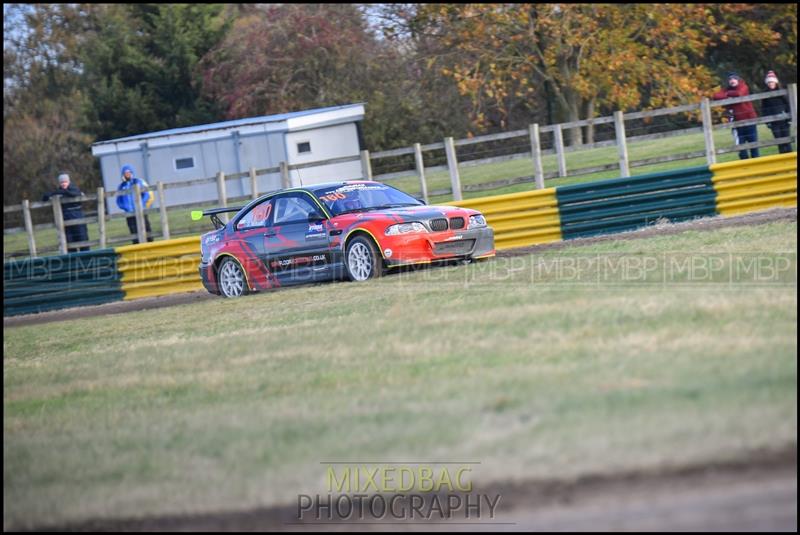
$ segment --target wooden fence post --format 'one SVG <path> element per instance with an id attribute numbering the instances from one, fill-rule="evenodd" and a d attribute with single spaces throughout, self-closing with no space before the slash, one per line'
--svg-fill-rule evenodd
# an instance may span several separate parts
<path id="1" fill-rule="evenodd" d="M 61 203 L 61 195 L 56 195 L 50 198 L 52 203 L 54 219 L 59 245 L 59 250 L 60 254 L 67 254 L 67 243 L 65 233 L 63 214 Z"/>
<path id="2" fill-rule="evenodd" d="M 251 193 L 251 199 L 255 200 L 258 196 L 258 191 L 257 176 L 255 167 L 250 167 L 249 172 L 250 177 Z"/>
<path id="3" fill-rule="evenodd" d="M 787 91 L 790 106 L 791 122 L 790 135 L 797 135 L 797 84 L 795 83 L 789 84 Z"/>
<path id="4" fill-rule="evenodd" d="M 225 176 L 224 172 L 220 171 L 217 175 L 218 202 L 221 207 L 227 207 L 227 200 L 226 191 Z M 227 213 L 220 214 L 222 222 L 227 223 L 228 221 L 228 217 Z"/>
<path id="5" fill-rule="evenodd" d="M 105 193 L 104 187 L 99 187 L 97 190 L 97 212 L 98 222 L 99 246 L 101 249 L 106 248 L 107 241 L 106 232 Z"/>
<path id="6" fill-rule="evenodd" d="M 621 177 L 628 177 L 630 176 L 626 138 L 623 111 L 614 111 L 614 121 L 619 162 Z"/>
<path id="7" fill-rule="evenodd" d="M 372 172 L 369 151 L 365 149 L 365 150 L 360 151 L 362 175 L 365 180 L 372 180 Z"/>
<path id="8" fill-rule="evenodd" d="M 544 177 L 541 153 L 541 147 L 539 125 L 537 124 L 531 124 L 529 127 L 529 133 L 531 145 L 531 154 L 534 171 L 535 189 L 544 189 Z"/>
<path id="9" fill-rule="evenodd" d="M 463 199 L 462 194 L 458 165 L 457 155 L 455 149 L 453 137 L 447 137 L 444 141 L 448 167 L 450 178 L 453 197 L 455 201 L 459 201 Z"/>
<path id="10" fill-rule="evenodd" d="M 282 160 L 279 165 L 280 166 L 281 182 L 282 188 L 286 189 L 291 187 L 291 181 L 288 167 L 288 163 Z"/>
<path id="11" fill-rule="evenodd" d="M 137 233 L 138 243 L 147 243 L 146 228 L 144 218 L 143 208 L 141 200 L 141 189 L 139 183 L 134 183 L 134 200 L 135 214 Z"/>
<path id="12" fill-rule="evenodd" d="M 420 181 L 421 193 L 424 201 L 427 205 L 429 202 L 426 179 L 425 175 L 423 154 L 420 143 L 415 143 L 414 146 L 415 162 L 416 170 Z"/>
<path id="13" fill-rule="evenodd" d="M 164 186 L 162 181 L 157 181 L 157 190 L 162 232 L 162 239 L 170 239 L 170 234 L 168 217 L 164 191 Z"/>
<path id="14" fill-rule="evenodd" d="M 705 141 L 705 146 L 707 162 L 708 165 L 712 165 L 716 163 L 716 157 L 715 144 L 713 134 L 713 127 L 711 111 L 710 101 L 707 97 L 703 97 L 701 101 L 701 112 L 703 129 Z"/>
<path id="15" fill-rule="evenodd" d="M 22 201 L 23 216 L 28 242 L 29 251 L 31 257 L 37 257 L 37 252 L 30 208 L 30 201 L 26 199 Z"/>
<path id="16" fill-rule="evenodd" d="M 558 165 L 558 177 L 567 177 L 567 171 L 562 128 L 561 124 L 554 125 L 554 141 Z"/>

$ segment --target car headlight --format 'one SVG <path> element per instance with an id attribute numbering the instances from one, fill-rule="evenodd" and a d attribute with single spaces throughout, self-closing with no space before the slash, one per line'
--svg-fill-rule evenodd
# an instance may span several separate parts
<path id="1" fill-rule="evenodd" d="M 480 215 L 472 215 L 469 219 L 468 229 L 479 228 L 487 226 L 486 220 L 485 220 L 484 216 Z"/>
<path id="2" fill-rule="evenodd" d="M 385 232 L 386 236 L 414 233 L 424 233 L 428 231 L 421 223 L 417 222 L 412 222 L 410 223 L 404 223 L 393 225 L 387 228 Z"/>

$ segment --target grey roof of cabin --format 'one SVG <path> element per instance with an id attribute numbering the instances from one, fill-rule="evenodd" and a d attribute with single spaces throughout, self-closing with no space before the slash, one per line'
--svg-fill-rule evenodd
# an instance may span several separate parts
<path id="1" fill-rule="evenodd" d="M 97 145 L 147 139 L 158 137 L 195 133 L 212 130 L 224 129 L 266 123 L 280 122 L 295 118 L 327 112 L 356 107 L 364 105 L 362 103 L 306 110 L 281 114 L 248 118 L 215 123 L 185 127 L 159 131 L 97 142 L 92 145 Z"/>

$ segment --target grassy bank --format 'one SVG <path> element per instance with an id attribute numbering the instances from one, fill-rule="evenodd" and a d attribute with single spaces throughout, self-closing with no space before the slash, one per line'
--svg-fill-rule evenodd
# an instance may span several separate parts
<path id="1" fill-rule="evenodd" d="M 546 187 L 553 187 L 619 177 L 619 170 L 614 170 L 575 176 L 572 171 L 580 169 L 618 163 L 617 147 L 611 147 L 568 152 L 565 156 L 568 174 L 565 178 L 547 179 Z M 655 140 L 628 143 L 629 161 L 633 161 L 701 151 L 705 148 L 703 134 L 693 134 Z M 533 167 L 529 158 L 472 167 L 461 167 L 460 174 L 462 187 L 516 177 L 533 175 Z M 630 168 L 632 176 L 688 167 L 706 165 L 704 157 Z M 524 183 L 480 192 L 464 192 L 464 198 L 470 198 L 529 190 L 533 188 L 533 183 Z M 450 189 L 450 175 L 446 170 L 426 174 L 426 180 L 429 191 Z M 415 174 L 387 182 L 417 196 L 420 190 L 419 179 Z M 734 147 L 730 128 L 714 131 L 715 147 L 719 149 Z M 542 160 L 544 173 L 557 172 L 556 155 L 545 155 Z M 770 130 L 762 124 L 759 128 L 759 140 L 772 140 Z M 718 156 L 717 161 L 721 163 L 738 159 L 738 153 L 734 152 Z M 760 156 L 778 154 L 777 146 L 760 149 Z M 452 195 L 431 196 L 431 203 L 451 201 Z"/>
<path id="2" fill-rule="evenodd" d="M 214 299 L 198 304 L 4 330 L 4 526 L 30 526 L 90 518 L 238 509 L 267 504 L 296 502 L 297 494 L 325 492 L 324 461 L 476 461 L 474 483 L 521 478 L 562 477 L 730 458 L 762 448 L 777 448 L 797 443 L 797 358 L 796 270 L 777 281 L 718 277 L 702 282 L 679 278 L 666 284 L 657 268 L 648 283 L 614 268 L 595 278 L 605 259 L 686 256 L 732 258 L 734 252 L 775 262 L 796 254 L 796 223 L 773 223 L 628 241 L 611 242 L 471 265 L 406 272 L 364 284 L 332 283 L 261 294 L 237 300 Z M 544 261 L 560 266 L 584 258 L 587 278 L 578 280 L 554 269 L 538 270 Z"/>

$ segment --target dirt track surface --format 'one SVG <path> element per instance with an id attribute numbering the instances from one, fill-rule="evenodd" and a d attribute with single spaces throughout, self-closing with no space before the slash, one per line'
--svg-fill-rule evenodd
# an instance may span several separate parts
<path id="1" fill-rule="evenodd" d="M 641 531 L 664 530 L 737 531 L 797 531 L 797 460 L 795 446 L 781 451 L 771 452 L 755 452 L 748 458 L 689 467 L 585 477 L 572 481 L 533 481 L 499 485 L 486 489 L 476 487 L 476 491 L 491 495 L 500 494 L 495 517 L 467 522 L 462 520 L 412 523 L 401 521 L 363 523 L 351 522 L 299 523 L 295 504 L 243 511 L 128 519 L 105 519 L 70 525 L 42 527 L 43 530 L 87 531 L 391 531 L 453 530 L 464 531 L 593 531 L 624 530 Z"/>
<path id="2" fill-rule="evenodd" d="M 520 256 L 538 252 L 585 245 L 607 241 L 641 239 L 655 236 L 675 234 L 690 230 L 698 231 L 722 228 L 763 224 L 778 221 L 797 221 L 797 208 L 780 208 L 740 216 L 705 218 L 682 223 L 656 225 L 634 231 L 587 238 L 582 238 L 502 251 L 498 253 L 498 257 Z M 123 313 L 133 311 L 159 308 L 182 304 L 195 303 L 209 299 L 220 299 L 203 290 L 202 291 L 126 301 L 26 315 L 4 318 L 4 327 L 31 325 L 81 318 Z"/>
<path id="3" fill-rule="evenodd" d="M 157 297 L 145 298 L 128 301 L 122 301 L 98 305 L 66 309 L 4 318 L 4 328 L 27 325 L 33 325 L 82 318 L 118 314 L 140 310 L 145 310 L 199 302 L 219 297 L 202 290 L 195 292 L 175 294 Z"/>

